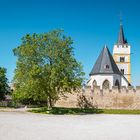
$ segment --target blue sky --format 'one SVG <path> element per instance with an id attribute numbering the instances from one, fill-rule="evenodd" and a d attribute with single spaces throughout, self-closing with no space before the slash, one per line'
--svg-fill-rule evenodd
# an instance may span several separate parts
<path id="1" fill-rule="evenodd" d="M 78 60 L 82 62 L 87 79 L 88 75 L 92 68 L 104 44 L 107 44 L 111 52 L 114 44 L 117 40 L 119 28 L 119 15 L 121 10 L 125 35 L 129 43 L 132 47 L 132 59 L 131 57 L 132 65 L 132 81 L 134 85 L 140 85 L 140 63 L 139 59 L 140 53 L 140 7 L 139 9 L 140 4 L 139 0 L 0 0 L 0 66 L 7 68 L 7 76 L 10 82 L 12 79 L 14 74 L 14 70 L 16 66 L 16 58 L 13 54 L 12 49 L 20 45 L 21 39 L 25 34 L 30 33 L 42 33 L 47 32 L 54 29 L 64 29 L 66 35 L 71 36 L 74 41 L 75 56 Z"/>

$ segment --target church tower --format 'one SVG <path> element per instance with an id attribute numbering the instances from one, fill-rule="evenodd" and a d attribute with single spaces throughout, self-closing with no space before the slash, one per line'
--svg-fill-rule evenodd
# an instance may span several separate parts
<path id="1" fill-rule="evenodd" d="M 113 57 L 120 71 L 128 81 L 131 85 L 131 61 L 130 57 L 131 51 L 131 47 L 128 43 L 124 35 L 122 22 L 120 25 L 120 29 L 118 38 L 117 42 L 114 46 L 113 51 Z"/>

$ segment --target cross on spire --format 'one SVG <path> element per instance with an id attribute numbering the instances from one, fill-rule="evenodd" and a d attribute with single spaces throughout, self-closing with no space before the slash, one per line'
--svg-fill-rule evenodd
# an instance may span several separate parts
<path id="1" fill-rule="evenodd" d="M 120 19 L 120 25 L 122 25 L 122 14 L 121 10 L 119 15 Z"/>

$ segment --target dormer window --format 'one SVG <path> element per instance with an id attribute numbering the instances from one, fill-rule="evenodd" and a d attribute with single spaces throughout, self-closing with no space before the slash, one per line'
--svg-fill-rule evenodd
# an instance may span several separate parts
<path id="1" fill-rule="evenodd" d="M 105 69 L 109 69 L 109 65 L 107 63 L 104 67 Z"/>

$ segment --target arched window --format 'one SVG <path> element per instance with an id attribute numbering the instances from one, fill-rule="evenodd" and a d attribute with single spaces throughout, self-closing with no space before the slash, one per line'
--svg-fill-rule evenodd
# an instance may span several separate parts
<path id="1" fill-rule="evenodd" d="M 119 89 L 120 85 L 118 78 L 115 82 L 115 87 L 116 85 Z"/>
<path id="2" fill-rule="evenodd" d="M 96 85 L 97 87 L 97 81 L 95 79 L 92 84 L 94 88 Z"/>
<path id="3" fill-rule="evenodd" d="M 103 83 L 102 88 L 105 89 L 109 89 L 110 84 L 108 80 L 105 80 Z"/>
<path id="4" fill-rule="evenodd" d="M 121 73 L 124 74 L 124 69 L 120 69 Z"/>

